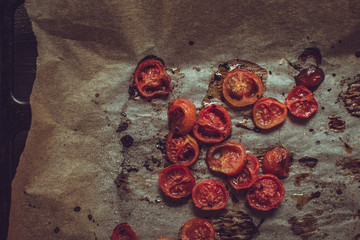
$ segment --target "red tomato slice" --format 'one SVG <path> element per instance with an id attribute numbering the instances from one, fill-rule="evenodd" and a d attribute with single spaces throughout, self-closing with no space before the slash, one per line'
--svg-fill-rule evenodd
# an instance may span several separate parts
<path id="1" fill-rule="evenodd" d="M 192 191 L 192 196 L 194 204 L 199 208 L 203 210 L 217 210 L 225 207 L 228 201 L 228 192 L 224 184 L 217 180 L 204 180 L 197 183 L 194 187 Z"/>
<path id="2" fill-rule="evenodd" d="M 275 176 L 271 174 L 266 174 L 258 176 L 254 184 L 250 187 L 247 193 L 246 198 L 250 206 L 255 209 L 263 211 L 267 211 L 274 208 L 277 208 L 279 203 L 281 202 L 285 194 L 285 190 L 280 180 Z"/>
<path id="3" fill-rule="evenodd" d="M 140 63 L 137 67 L 134 74 L 134 80 L 136 87 L 140 94 L 144 97 L 149 98 L 160 95 L 166 95 L 169 93 L 171 86 L 171 77 L 167 74 L 165 69 L 161 62 L 155 59 L 147 59 Z"/>
<path id="4" fill-rule="evenodd" d="M 194 104 L 190 100 L 184 99 L 176 99 L 172 101 L 171 101 L 169 105 L 168 112 L 168 116 L 169 126 L 171 130 L 178 134 L 185 134 L 191 131 L 195 123 L 196 115 L 196 108 Z"/>
<path id="5" fill-rule="evenodd" d="M 234 107 L 242 107 L 250 105 L 256 102 L 262 95 L 263 87 L 261 79 L 255 74 L 247 70 L 243 69 L 234 69 L 227 74 L 224 80 L 223 85 L 223 96 L 230 105 Z"/>
<path id="6" fill-rule="evenodd" d="M 306 69 L 302 69 L 298 75 L 296 76 L 295 77 L 296 85 L 301 85 L 309 89 L 313 89 L 317 88 L 324 79 L 324 73 L 322 69 L 317 67 L 318 66 L 310 65 L 310 67 Z"/>
<path id="7" fill-rule="evenodd" d="M 310 90 L 303 86 L 294 86 L 289 93 L 289 94 L 285 100 L 286 105 L 290 112 L 295 116 L 301 118 L 308 118 L 316 112 L 318 108 L 318 104 L 314 97 L 314 95 Z"/>
<path id="8" fill-rule="evenodd" d="M 237 175 L 233 176 L 229 176 L 228 179 L 233 188 L 238 189 L 245 189 L 251 187 L 255 181 L 257 177 L 258 172 L 260 168 L 260 164 L 258 159 L 254 156 L 250 154 L 247 154 L 246 161 L 246 163 L 242 171 Z"/>
<path id="9" fill-rule="evenodd" d="M 235 175 L 239 173 L 243 168 L 245 164 L 246 160 L 246 151 L 242 144 L 236 142 L 232 142 L 227 142 L 221 143 L 211 146 L 208 151 L 207 154 L 206 162 L 209 168 L 214 171 L 223 173 L 227 175 Z"/>
<path id="10" fill-rule="evenodd" d="M 158 180 L 160 187 L 164 193 L 166 195 L 171 198 L 176 199 L 187 197 L 191 192 L 195 184 L 195 179 L 193 175 L 189 169 L 185 166 L 179 165 L 171 165 L 161 171 L 159 175 Z"/>
<path id="11" fill-rule="evenodd" d="M 180 238 L 183 240 L 214 240 L 215 238 L 215 230 L 212 224 L 209 220 L 205 219 L 198 218 L 195 218 L 188 220 L 183 226 L 181 230 L 181 234 Z"/>
<path id="12" fill-rule="evenodd" d="M 281 147 L 275 147 L 267 152 L 264 156 L 263 161 L 262 168 L 264 173 L 267 173 L 272 174 L 280 178 L 288 177 L 289 173 L 289 168 L 291 164 L 291 156 L 290 154 L 285 148 Z"/>
<path id="13" fill-rule="evenodd" d="M 136 234 L 132 229 L 128 223 L 121 223 L 117 225 L 113 231 L 113 232 L 110 238 L 112 240 L 138 240 L 138 238 Z"/>
<path id="14" fill-rule="evenodd" d="M 231 124 L 231 120 L 230 116 L 225 108 L 220 105 L 216 104 L 210 104 L 212 105 L 205 106 L 200 112 L 196 119 L 195 124 L 193 128 L 193 133 L 196 139 L 202 142 L 207 143 L 218 143 L 226 139 L 230 134 L 232 125 Z"/>
<path id="15" fill-rule="evenodd" d="M 168 135 L 166 143 L 166 154 L 169 160 L 170 161 L 176 164 L 187 166 L 188 166 L 195 162 L 199 154 L 199 149 L 198 144 L 195 138 L 191 137 L 189 134 L 185 135 L 179 135 L 172 132 Z"/>
<path id="16" fill-rule="evenodd" d="M 253 108 L 253 119 L 256 126 L 262 129 L 269 129 L 278 125 L 285 121 L 287 114 L 287 109 L 285 105 L 274 98 L 264 97 L 259 100 L 256 103 Z"/>

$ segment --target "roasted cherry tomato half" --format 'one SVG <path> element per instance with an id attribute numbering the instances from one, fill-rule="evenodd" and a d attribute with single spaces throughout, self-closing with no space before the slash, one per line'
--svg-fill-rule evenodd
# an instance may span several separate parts
<path id="1" fill-rule="evenodd" d="M 207 165 L 211 170 L 233 176 L 239 173 L 243 168 L 245 164 L 246 160 L 246 151 L 243 145 L 239 143 L 230 141 L 227 142 L 216 144 L 210 147 L 207 153 L 206 161 Z"/>
<path id="2" fill-rule="evenodd" d="M 234 176 L 229 176 L 228 179 L 233 188 L 238 189 L 245 189 L 251 187 L 257 178 L 257 175 L 260 168 L 260 164 L 258 159 L 254 156 L 250 154 L 247 154 L 246 161 L 246 163 L 242 171 L 238 174 Z"/>
<path id="3" fill-rule="evenodd" d="M 166 195 L 171 198 L 176 199 L 187 197 L 191 192 L 195 184 L 195 179 L 193 175 L 189 169 L 185 166 L 179 165 L 171 165 L 160 172 L 158 180 L 160 187 L 164 193 Z"/>
<path id="4" fill-rule="evenodd" d="M 141 62 L 137 67 L 134 74 L 134 79 L 135 85 L 140 94 L 144 97 L 149 98 L 160 95 L 166 95 L 169 93 L 171 86 L 171 77 L 167 74 L 165 69 L 161 62 L 155 59 L 148 59 Z"/>
<path id="5" fill-rule="evenodd" d="M 263 172 L 266 173 L 272 174 L 280 178 L 284 178 L 288 176 L 289 174 L 289 168 L 291 164 L 291 156 L 289 152 L 285 148 L 281 147 L 275 147 L 267 152 L 264 156 L 262 166 Z"/>
<path id="6" fill-rule="evenodd" d="M 265 97 L 264 97 L 262 98 L 256 102 L 253 108 L 253 119 L 255 124 L 258 128 L 265 129 L 269 129 L 278 125 L 285 121 L 287 114 L 287 110 L 286 105 L 273 98 Z"/>
<path id="7" fill-rule="evenodd" d="M 285 100 L 286 105 L 290 112 L 292 114 L 297 117 L 302 118 L 308 118 L 316 112 L 318 108 L 318 104 L 314 97 L 314 95 L 310 90 L 303 86 L 294 86 L 289 93 L 289 94 Z"/>
<path id="8" fill-rule="evenodd" d="M 247 193 L 246 198 L 250 206 L 255 209 L 263 211 L 267 211 L 274 208 L 277 208 L 279 203 L 281 202 L 285 194 L 285 190 L 281 181 L 275 176 L 271 174 L 264 174 L 259 176 L 258 176 L 255 182 L 249 189 Z"/>
<path id="9" fill-rule="evenodd" d="M 185 134 L 191 131 L 195 123 L 196 115 L 196 108 L 194 104 L 194 103 L 189 100 L 185 99 L 175 99 L 170 102 L 168 110 L 168 118 L 169 126 L 171 130 L 178 134 Z"/>
<path id="10" fill-rule="evenodd" d="M 230 134 L 232 125 L 231 124 L 231 120 L 230 116 L 227 111 L 223 106 L 216 104 L 210 104 L 212 105 L 205 106 L 200 112 L 196 119 L 195 124 L 193 128 L 193 133 L 196 139 L 202 142 L 207 143 L 218 143 L 226 139 Z"/>
<path id="11" fill-rule="evenodd" d="M 310 67 L 306 69 L 302 69 L 298 75 L 296 76 L 295 77 L 296 85 L 300 85 L 305 87 L 309 89 L 313 89 L 317 88 L 324 79 L 324 73 L 322 69 L 314 65 L 310 65 Z"/>
<path id="12" fill-rule="evenodd" d="M 263 89 L 262 81 L 256 74 L 249 71 L 245 69 L 234 69 L 227 74 L 224 80 L 223 85 L 223 96 L 230 105 L 234 107 L 242 107 L 250 105 L 254 103 L 261 97 Z"/>
<path id="13" fill-rule="evenodd" d="M 197 183 L 194 187 L 192 191 L 192 196 L 194 204 L 199 208 L 203 210 L 217 210 L 225 207 L 228 201 L 228 192 L 224 184 L 217 180 L 204 180 Z"/>
<path id="14" fill-rule="evenodd" d="M 176 164 L 187 166 L 188 166 L 195 162 L 199 154 L 199 147 L 197 142 L 195 138 L 194 138 L 188 134 L 184 135 L 179 135 L 173 132 L 172 132 L 168 135 L 166 143 L 166 154 L 169 160 L 170 161 Z"/>
<path id="15" fill-rule="evenodd" d="M 183 240 L 214 240 L 215 238 L 215 230 L 212 224 L 209 220 L 205 219 L 198 218 L 194 218 L 189 220 L 182 226 L 180 238 Z"/>
<path id="16" fill-rule="evenodd" d="M 136 234 L 132 229 L 128 223 L 121 223 L 117 225 L 113 231 L 113 232 L 110 238 L 112 240 L 138 240 L 138 238 Z"/>

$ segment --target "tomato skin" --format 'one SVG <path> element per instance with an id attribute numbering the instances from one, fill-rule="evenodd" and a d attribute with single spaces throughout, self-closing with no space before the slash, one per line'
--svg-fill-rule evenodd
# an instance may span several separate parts
<path id="1" fill-rule="evenodd" d="M 260 164 L 258 159 L 254 156 L 250 154 L 247 154 L 246 161 L 246 163 L 242 171 L 238 174 L 234 176 L 228 176 L 228 180 L 234 189 L 245 189 L 251 187 L 257 178 L 257 175 L 260 168 Z"/>
<path id="2" fill-rule="evenodd" d="M 136 234 L 132 229 L 128 223 L 121 223 L 117 225 L 113 231 L 113 232 L 110 238 L 112 240 L 138 240 L 138 238 Z"/>
<path id="3" fill-rule="evenodd" d="M 193 175 L 189 169 L 185 166 L 181 165 L 171 165 L 159 172 L 158 182 L 162 191 L 163 191 L 165 195 L 169 197 L 174 199 L 178 199 L 186 197 L 190 194 L 195 184 L 195 179 Z"/>
<path id="4" fill-rule="evenodd" d="M 194 138 L 188 134 L 184 135 L 179 135 L 172 132 L 168 135 L 166 143 L 166 154 L 169 160 L 170 161 L 176 164 L 187 166 L 188 166 L 194 163 L 198 157 L 199 153 L 199 147 L 197 142 L 195 138 Z"/>
<path id="5" fill-rule="evenodd" d="M 151 98 L 157 96 L 166 95 L 170 92 L 171 86 L 171 77 L 167 74 L 165 69 L 163 65 L 159 60 L 155 59 L 148 59 L 141 62 L 137 67 L 134 74 L 134 79 L 135 85 L 140 94 L 141 95 L 146 98 Z"/>
<path id="6" fill-rule="evenodd" d="M 314 65 L 310 65 L 309 68 L 305 69 L 302 69 L 298 75 L 296 76 L 295 77 L 296 85 L 301 85 L 309 89 L 314 89 L 318 87 L 324 79 L 324 73 L 322 69 Z"/>
<path id="7" fill-rule="evenodd" d="M 227 175 L 235 175 L 239 173 L 243 168 L 245 164 L 246 160 L 246 150 L 242 144 L 235 142 L 229 141 L 222 143 L 216 144 L 210 147 L 207 153 L 206 162 L 209 168 L 214 171 L 223 173 Z M 216 158 L 215 157 L 218 153 L 220 156 Z"/>
<path id="8" fill-rule="evenodd" d="M 217 210 L 221 209 L 225 207 L 228 201 L 229 195 L 228 197 L 228 192 L 225 186 L 221 181 L 215 180 L 203 180 L 195 184 L 192 191 L 192 196 L 194 204 L 199 208 L 203 210 Z"/>
<path id="9" fill-rule="evenodd" d="M 300 118 L 308 118 L 316 112 L 318 108 L 318 104 L 314 97 L 314 95 L 310 90 L 303 86 L 294 86 L 290 91 L 288 95 L 285 100 L 286 105 L 292 115 L 293 115 Z"/>
<path id="10" fill-rule="evenodd" d="M 277 207 L 282 200 L 285 194 L 285 190 L 281 181 L 275 176 L 271 174 L 264 174 L 259 176 L 258 176 L 255 182 L 249 189 L 247 193 L 246 198 L 250 206 L 255 209 L 262 211 L 267 211 Z"/>
<path id="11" fill-rule="evenodd" d="M 291 156 L 289 152 L 285 148 L 281 147 L 275 147 L 267 152 L 264 156 L 262 166 L 263 172 L 266 173 L 272 174 L 280 178 L 284 178 L 288 177 L 289 173 L 289 168 L 291 164 Z"/>
<path id="12" fill-rule="evenodd" d="M 256 74 L 249 71 L 245 69 L 234 69 L 227 74 L 224 80 L 223 85 L 223 96 L 227 102 L 233 107 L 242 107 L 250 105 L 254 103 L 261 97 L 263 89 L 262 81 Z"/>
<path id="13" fill-rule="evenodd" d="M 199 218 L 194 218 L 187 221 L 186 221 L 181 230 L 181 233 L 180 238 L 183 240 L 214 240 L 215 238 L 215 230 L 210 220 Z"/>
<path id="14" fill-rule="evenodd" d="M 216 104 L 211 104 L 206 106 L 201 110 L 196 119 L 195 124 L 193 128 L 193 134 L 197 140 L 206 143 L 218 143 L 223 141 L 229 137 L 232 128 L 230 115 L 224 107 L 220 105 Z"/>
<path id="15" fill-rule="evenodd" d="M 195 123 L 196 115 L 196 108 L 194 104 L 194 103 L 189 100 L 185 99 L 175 99 L 170 102 L 168 109 L 168 120 L 170 129 L 178 134 L 185 134 L 191 131 L 191 130 Z"/>
<path id="16" fill-rule="evenodd" d="M 287 110 L 286 105 L 273 98 L 268 97 L 264 97 L 262 98 L 256 102 L 253 108 L 253 119 L 256 126 L 262 129 L 269 129 L 274 127 L 284 122 L 286 118 L 287 114 Z"/>

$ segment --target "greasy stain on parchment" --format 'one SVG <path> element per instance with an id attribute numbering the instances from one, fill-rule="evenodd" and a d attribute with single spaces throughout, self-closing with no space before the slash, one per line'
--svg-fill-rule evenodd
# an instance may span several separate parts
<path id="1" fill-rule="evenodd" d="M 344 158 L 337 162 L 336 165 L 337 166 L 341 167 L 344 170 L 348 170 L 348 174 L 350 174 L 354 175 L 356 179 L 360 179 L 360 159 Z"/>
<path id="2" fill-rule="evenodd" d="M 294 194 L 290 196 L 291 199 L 297 201 L 296 208 L 299 210 L 301 210 L 309 201 L 313 199 L 318 198 L 321 196 L 321 193 L 318 191 L 311 193 L 310 196 L 308 196 L 304 194 Z"/>
<path id="3" fill-rule="evenodd" d="M 202 102 L 202 106 L 203 104 L 212 102 L 212 99 L 216 98 L 225 102 L 222 96 L 222 87 L 224 79 L 227 73 L 237 68 L 241 69 L 245 69 L 259 76 L 262 81 L 264 91 L 266 88 L 266 84 L 268 76 L 266 70 L 255 63 L 243 60 L 236 59 L 226 62 L 218 64 L 218 68 L 211 78 L 209 83 L 208 90 Z"/>
<path id="4" fill-rule="evenodd" d="M 340 93 L 339 97 L 343 99 L 344 104 L 349 113 L 353 116 L 360 118 L 360 75 L 356 76 L 354 81 L 348 85 L 348 90 L 344 93 Z"/>
<path id="5" fill-rule="evenodd" d="M 302 173 L 297 175 L 296 174 L 294 182 L 294 186 L 300 187 L 300 185 L 301 181 L 308 177 L 309 175 L 309 173 Z"/>
<path id="6" fill-rule="evenodd" d="M 116 185 L 118 194 L 121 200 L 129 201 L 131 198 L 130 199 L 131 194 L 131 190 L 129 186 L 128 178 L 128 174 L 121 172 L 114 181 L 115 185 Z"/>
<path id="7" fill-rule="evenodd" d="M 299 236 L 304 240 L 308 239 L 310 237 L 314 234 L 317 229 L 318 225 L 317 221 L 313 216 L 313 215 L 309 213 L 305 215 L 300 219 L 297 218 L 299 217 L 294 216 L 289 219 L 287 223 L 291 224 L 291 229 L 294 234 Z"/>
<path id="8" fill-rule="evenodd" d="M 338 116 L 333 115 L 329 117 L 329 124 L 328 122 L 329 129 L 335 132 L 343 132 L 346 128 L 346 126 L 345 121 Z"/>
<path id="9" fill-rule="evenodd" d="M 253 221 L 249 216 L 249 215 L 241 211 L 229 210 L 222 216 L 212 221 L 216 234 L 216 240 L 224 239 L 229 240 L 233 240 L 244 239 L 242 240 L 252 239 L 258 230 Z"/>

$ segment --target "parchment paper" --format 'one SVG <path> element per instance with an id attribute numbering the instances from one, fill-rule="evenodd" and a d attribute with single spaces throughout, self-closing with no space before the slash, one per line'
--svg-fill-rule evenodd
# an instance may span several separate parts
<path id="1" fill-rule="evenodd" d="M 358 239 L 360 232 L 359 119 L 349 114 L 340 96 L 359 73 L 360 60 L 355 53 L 360 50 L 360 2 L 354 1 L 113 1 L 38 1 L 30 0 L 25 3 L 38 43 L 37 76 L 31 96 L 32 122 L 26 145 L 13 184 L 9 239 L 109 239 L 116 224 L 127 221 L 142 240 L 150 240 L 162 237 L 177 239 L 179 230 L 186 220 L 195 217 L 205 217 L 215 221 L 229 210 L 237 210 L 249 215 L 257 229 L 256 239 Z M 272 147 L 282 145 L 292 153 L 294 158 L 289 177 L 282 180 L 287 194 L 278 209 L 263 213 L 253 210 L 246 204 L 245 192 L 230 190 L 230 201 L 224 210 L 215 212 L 202 212 L 193 205 L 191 197 L 181 201 L 171 201 L 162 194 L 157 182 L 158 173 L 169 164 L 160 151 L 162 141 L 169 132 L 166 113 L 168 103 L 175 98 L 189 98 L 200 110 L 211 79 L 219 64 L 234 59 L 246 60 L 257 64 L 269 72 L 264 95 L 283 101 L 295 83 L 294 77 L 298 72 L 285 61 L 295 62 L 303 50 L 309 47 L 319 47 L 323 58 L 320 67 L 325 71 L 325 80 L 314 93 L 319 105 L 319 111 L 308 120 L 299 120 L 289 116 L 281 126 L 259 133 L 234 126 L 240 122 L 253 123 L 247 117 L 250 110 L 232 109 L 218 99 L 212 99 L 229 109 L 233 124 L 231 140 L 240 141 L 250 153 L 260 158 Z M 149 53 L 162 58 L 172 79 L 173 90 L 168 97 L 150 100 L 129 98 L 128 90 L 133 72 L 138 62 Z M 210 172 L 204 161 L 207 146 L 203 145 L 199 159 L 191 168 L 197 181 L 205 179 L 218 179 L 226 183 L 226 177 Z M 332 115 L 344 121 L 344 131 L 334 131 L 328 126 Z M 316 167 L 302 166 L 300 159 L 310 157 L 318 160 Z M 124 147 L 120 140 L 128 134 L 135 141 L 129 148 Z"/>

